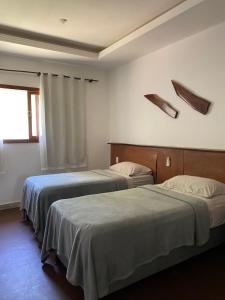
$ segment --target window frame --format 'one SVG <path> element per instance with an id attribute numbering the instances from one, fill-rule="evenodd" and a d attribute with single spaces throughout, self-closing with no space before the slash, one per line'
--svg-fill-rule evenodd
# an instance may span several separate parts
<path id="1" fill-rule="evenodd" d="M 19 90 L 23 90 L 27 91 L 28 110 L 27 115 L 28 126 L 29 138 L 27 139 L 4 139 L 3 142 L 4 144 L 31 143 L 39 143 L 39 98 L 36 98 L 36 120 L 37 132 L 37 136 L 32 136 L 32 119 L 31 100 L 31 95 L 34 95 L 39 96 L 39 88 L 29 87 L 12 85 L 4 84 L 0 84 L 0 88 L 11 89 Z"/>

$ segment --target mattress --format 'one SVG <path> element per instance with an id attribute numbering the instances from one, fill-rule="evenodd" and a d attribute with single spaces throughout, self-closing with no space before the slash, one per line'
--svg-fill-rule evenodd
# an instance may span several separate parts
<path id="1" fill-rule="evenodd" d="M 211 198 L 208 198 L 196 196 L 195 197 L 203 200 L 207 204 L 209 212 L 210 218 L 210 228 L 214 228 L 219 226 L 225 224 L 225 195 L 218 195 Z M 184 195 L 190 196 L 191 195 L 187 193 L 183 193 L 176 191 L 176 193 L 180 193 Z M 160 183 L 156 186 L 162 187 Z M 164 187 L 163 188 L 167 190 L 169 190 Z"/>
<path id="2" fill-rule="evenodd" d="M 214 228 L 223 224 L 225 224 L 225 195 L 221 195 L 211 198 L 205 198 L 201 197 L 202 201 L 203 199 L 207 204 L 209 210 L 210 218 L 210 227 L 213 228 Z"/>
<path id="3" fill-rule="evenodd" d="M 117 174 L 126 178 L 127 179 L 128 189 L 133 188 L 135 188 L 139 186 L 150 184 L 154 184 L 154 180 L 153 176 L 149 174 L 150 175 L 144 175 L 132 177 L 128 176 L 120 175 L 122 174 L 118 173 Z"/>

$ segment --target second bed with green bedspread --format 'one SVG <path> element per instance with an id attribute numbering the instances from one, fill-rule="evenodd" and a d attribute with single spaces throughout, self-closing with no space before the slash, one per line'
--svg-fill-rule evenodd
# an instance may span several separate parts
<path id="1" fill-rule="evenodd" d="M 42 251 L 42 262 L 47 259 L 49 250 L 55 249 L 60 259 L 67 268 L 66 277 L 71 284 L 83 287 L 85 300 L 96 300 L 110 293 L 112 285 L 130 276 L 139 267 L 149 263 L 158 257 L 169 254 L 172 250 L 182 246 L 203 245 L 209 239 L 210 224 L 208 208 L 206 203 L 200 199 L 165 190 L 156 186 L 147 185 L 138 188 L 110 193 L 86 196 L 62 201 L 58 201 L 52 205 L 49 211 Z"/>

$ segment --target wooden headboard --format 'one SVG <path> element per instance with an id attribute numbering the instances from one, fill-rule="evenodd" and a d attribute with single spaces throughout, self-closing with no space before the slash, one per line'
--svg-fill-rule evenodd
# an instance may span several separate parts
<path id="1" fill-rule="evenodd" d="M 206 150 L 204 151 L 184 150 L 184 174 L 211 178 L 225 183 L 225 151 L 212 151 Z"/>
<path id="2" fill-rule="evenodd" d="M 148 147 L 144 147 L 136 145 L 115 144 L 111 144 L 111 164 L 115 164 L 116 162 L 116 157 L 118 157 L 119 161 L 119 162 L 126 161 L 130 161 L 141 164 L 148 167 L 152 169 L 154 178 L 154 180 L 156 180 L 157 168 L 157 153 L 152 148 Z"/>
<path id="3" fill-rule="evenodd" d="M 150 167 L 153 171 L 154 178 L 156 183 L 160 183 L 174 176 L 183 174 L 197 176 L 206 177 L 218 180 L 225 183 L 225 150 L 192 149 L 167 147 L 138 145 L 114 143 L 110 143 L 111 147 L 111 164 L 116 163 L 116 157 L 118 157 L 119 161 L 132 161 Z M 166 161 L 169 157 L 170 167 L 166 166 Z"/>

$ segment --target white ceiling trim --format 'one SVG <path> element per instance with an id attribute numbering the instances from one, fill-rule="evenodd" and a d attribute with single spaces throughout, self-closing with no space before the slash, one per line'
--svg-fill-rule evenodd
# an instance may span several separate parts
<path id="1" fill-rule="evenodd" d="M 36 48 L 54 51 L 63 53 L 67 54 L 71 54 L 77 57 L 77 58 L 81 57 L 82 58 L 97 59 L 99 54 L 93 51 L 84 50 L 72 47 L 64 46 L 53 43 L 47 42 L 37 41 L 37 40 L 20 37 L 13 35 L 0 33 L 0 40 L 6 42 L 27 46 L 31 47 Z"/>
<path id="2" fill-rule="evenodd" d="M 183 39 L 200 32 L 225 21 L 225 0 L 187 0 L 168 12 L 142 27 L 113 45 L 101 51 L 99 55 L 99 60 L 104 64 L 110 67 L 117 64 L 126 63 L 152 52 L 156 51 Z"/>
<path id="3" fill-rule="evenodd" d="M 99 52 L 99 57 L 100 59 L 123 46 L 128 44 L 132 41 L 139 38 L 145 34 L 148 33 L 154 29 L 174 18 L 184 12 L 206 0 L 188 0 L 178 5 L 167 12 L 146 24 L 133 32 L 129 34 L 125 37 L 121 39 L 117 42 Z"/>

